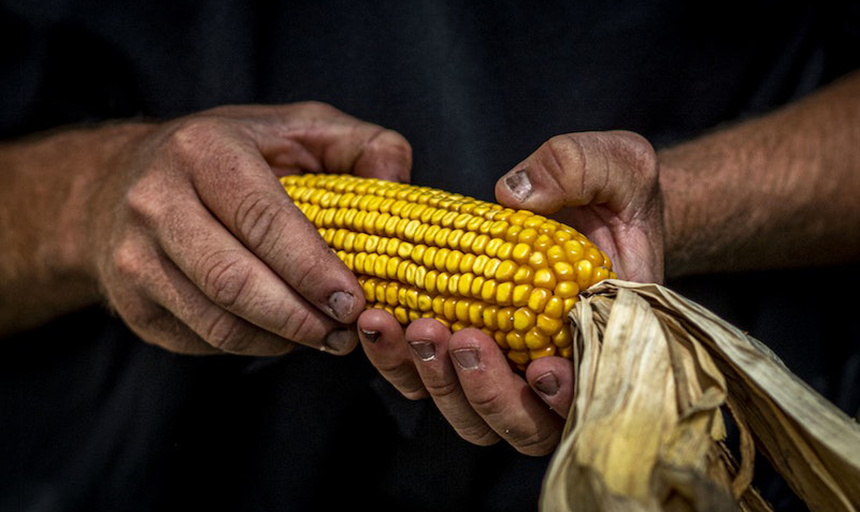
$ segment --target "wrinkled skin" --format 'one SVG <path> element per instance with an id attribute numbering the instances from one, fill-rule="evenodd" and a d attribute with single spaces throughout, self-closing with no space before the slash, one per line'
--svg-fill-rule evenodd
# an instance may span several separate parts
<path id="1" fill-rule="evenodd" d="M 453 334 L 435 319 L 419 319 L 403 330 L 392 316 L 380 310 L 364 311 L 357 322 L 364 351 L 376 367 L 403 395 L 414 399 L 430 396 L 461 437 L 480 446 L 504 440 L 526 455 L 549 454 L 558 443 L 564 420 L 572 402 L 574 370 L 572 361 L 558 357 L 545 357 L 530 363 L 524 376 L 514 372 L 493 340 L 478 329 L 464 329 Z M 663 281 L 663 213 L 656 155 L 648 141 L 630 132 L 598 132 L 563 135 L 552 138 L 498 181 L 495 192 L 499 204 L 514 208 L 524 208 L 553 217 L 577 228 L 594 242 L 611 258 L 620 279 L 648 282 Z"/>

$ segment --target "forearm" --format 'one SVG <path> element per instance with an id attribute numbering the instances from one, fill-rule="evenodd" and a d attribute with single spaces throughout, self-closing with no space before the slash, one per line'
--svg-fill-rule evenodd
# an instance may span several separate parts
<path id="1" fill-rule="evenodd" d="M 860 72 L 854 74 L 800 102 L 773 113 L 660 152 L 661 180 L 665 198 L 666 273 L 670 276 L 710 271 L 741 270 L 840 263 L 860 258 L 860 88 Z"/>
<path id="2" fill-rule="evenodd" d="M 100 296 L 89 250 L 87 230 L 90 197 L 99 185 L 100 177 L 111 171 L 116 157 L 125 143 L 141 131 L 141 126 L 129 124 L 80 129 L 71 129 L 0 145 L 0 336 L 38 325 L 53 318 L 99 301 Z"/>

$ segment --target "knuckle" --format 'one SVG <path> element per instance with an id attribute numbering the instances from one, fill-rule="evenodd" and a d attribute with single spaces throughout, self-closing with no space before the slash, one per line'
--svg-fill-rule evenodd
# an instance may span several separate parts
<path id="1" fill-rule="evenodd" d="M 205 327 L 203 333 L 203 337 L 205 341 L 215 348 L 228 353 L 237 353 L 241 352 L 248 346 L 249 340 L 243 328 L 244 324 L 241 320 L 226 311 L 222 310 L 215 314 Z"/>
<path id="2" fill-rule="evenodd" d="M 510 442 L 516 450 L 525 455 L 534 456 L 541 456 L 546 455 L 552 452 L 557 444 L 558 440 L 558 434 L 543 430 L 539 430 L 535 432 L 519 439 L 515 438 Z"/>
<path id="3" fill-rule="evenodd" d="M 111 255 L 111 266 L 113 271 L 121 281 L 133 285 L 137 285 L 146 274 L 146 256 L 142 248 L 132 240 L 126 239 L 116 245 Z"/>
<path id="4" fill-rule="evenodd" d="M 483 423 L 475 423 L 458 428 L 458 434 L 465 440 L 473 444 L 480 446 L 489 446 L 498 442 L 500 438 L 489 426 Z"/>
<path id="5" fill-rule="evenodd" d="M 199 265 L 201 278 L 201 287 L 205 294 L 211 298 L 217 305 L 230 310 L 235 307 L 246 293 L 252 280 L 251 267 L 238 257 L 231 257 L 232 251 L 220 251 L 203 257 Z"/>
<path id="6" fill-rule="evenodd" d="M 321 342 L 325 334 L 321 325 L 311 311 L 303 307 L 294 308 L 284 316 L 283 322 L 278 331 L 281 336 L 292 341 L 299 341 L 317 343 Z"/>
<path id="7" fill-rule="evenodd" d="M 283 232 L 275 227 L 283 225 L 289 219 L 290 215 L 283 202 L 274 200 L 269 192 L 255 190 L 247 193 L 240 201 L 236 210 L 234 224 L 242 235 L 244 241 L 252 251 L 262 255 L 267 251 L 279 246 L 284 241 L 280 239 Z"/>
<path id="8" fill-rule="evenodd" d="M 425 378 L 424 385 L 430 395 L 438 399 L 444 399 L 456 396 L 462 393 L 462 390 L 459 381 L 455 380 L 450 380 L 442 378 Z"/>

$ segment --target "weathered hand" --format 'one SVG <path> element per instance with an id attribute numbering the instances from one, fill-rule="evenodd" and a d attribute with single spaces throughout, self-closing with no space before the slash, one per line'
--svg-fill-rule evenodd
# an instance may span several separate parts
<path id="1" fill-rule="evenodd" d="M 315 228 L 294 205 L 277 180 L 277 176 L 297 172 L 347 172 L 393 180 L 408 181 L 412 150 L 400 134 L 352 118 L 327 105 L 307 103 L 284 106 L 244 106 L 218 108 L 155 126 L 117 159 L 91 203 L 89 237 L 96 275 L 111 306 L 142 339 L 180 353 L 284 354 L 294 342 L 338 353 L 347 353 L 358 343 L 352 326 L 364 306 L 364 295 L 354 276 L 327 247 Z"/>
<path id="2" fill-rule="evenodd" d="M 415 320 L 404 332 L 394 318 L 379 309 L 362 313 L 358 324 L 363 346 L 371 361 L 398 390 L 410 399 L 430 396 L 461 437 L 480 446 L 504 440 L 526 455 L 549 454 L 556 446 L 573 397 L 574 370 L 572 361 L 558 357 L 547 357 L 531 362 L 524 377 L 514 372 L 493 340 L 478 329 L 465 329 L 452 335 L 441 323 L 430 319 Z M 610 257 L 620 278 L 641 281 L 662 281 L 663 273 L 662 205 L 656 156 L 649 142 L 630 132 L 602 132 L 562 135 L 548 141 L 498 182 L 495 193 L 499 202 L 507 207 L 528 209 L 557 218 L 583 232 Z"/>

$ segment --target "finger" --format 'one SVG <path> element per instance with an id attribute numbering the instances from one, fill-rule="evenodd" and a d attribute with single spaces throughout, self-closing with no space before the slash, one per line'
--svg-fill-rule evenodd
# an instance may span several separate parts
<path id="1" fill-rule="evenodd" d="M 531 362 L 526 370 L 526 379 L 531 387 L 553 411 L 563 418 L 567 418 L 572 403 L 574 390 L 574 362 L 565 358 L 552 356 L 554 357 L 542 357 Z"/>
<path id="2" fill-rule="evenodd" d="M 287 340 L 339 354 L 349 353 L 358 342 L 354 331 L 333 320 L 292 288 L 234 237 L 198 203 L 192 200 L 182 201 L 176 199 L 162 212 L 152 216 L 163 221 L 149 223 L 156 232 L 166 256 L 194 286 L 182 286 L 181 276 L 171 276 L 175 290 L 167 289 L 159 293 L 159 299 L 166 308 L 172 311 L 208 342 L 226 352 L 264 354 L 279 353 Z"/>
<path id="3" fill-rule="evenodd" d="M 462 438 L 472 443 L 483 446 L 494 444 L 500 439 L 496 433 L 472 407 L 462 389 L 455 369 L 449 356 L 447 343 L 452 334 L 444 325 L 434 319 L 418 319 L 407 326 L 406 339 L 413 353 L 413 360 L 426 389 L 443 415 Z"/>
<path id="4" fill-rule="evenodd" d="M 258 149 L 274 167 L 317 172 L 353 173 L 360 176 L 384 179 L 391 181 L 408 182 L 412 163 L 412 150 L 407 140 L 397 132 L 355 118 L 329 105 L 316 102 L 308 102 L 276 107 L 249 107 L 259 119 L 266 119 L 265 123 L 255 122 L 251 123 Z M 240 112 L 246 116 L 249 108 L 242 106 Z"/>
<path id="5" fill-rule="evenodd" d="M 650 178 L 657 173 L 656 155 L 647 140 L 636 134 L 629 132 L 591 132 L 567 134 L 554 137 L 546 142 L 534 153 L 508 173 L 496 185 L 496 196 L 503 204 L 514 205 L 542 213 L 553 213 L 565 206 L 604 205 L 615 212 L 632 214 L 636 211 L 629 211 L 631 206 L 646 206 L 635 199 L 651 197 L 650 190 L 643 190 L 641 185 L 656 186 L 656 180 Z"/>
<path id="6" fill-rule="evenodd" d="M 555 136 L 498 181 L 495 190 L 498 201 L 505 206 L 528 209 L 543 214 L 551 214 L 585 234 L 610 257 L 619 276 L 626 279 L 661 282 L 663 277 L 662 232 L 662 199 L 659 186 L 656 156 L 650 144 L 642 137 L 630 132 L 588 132 Z"/>
<path id="7" fill-rule="evenodd" d="M 194 160 L 185 163 L 192 169 L 192 182 L 195 192 L 206 207 L 253 255 L 228 259 L 241 264 L 235 270 L 250 278 L 262 279 L 261 267 L 249 260 L 257 258 L 316 308 L 340 323 L 353 323 L 364 306 L 363 293 L 353 274 L 327 246 L 311 223 L 291 201 L 257 150 L 238 140 L 225 136 L 218 139 L 220 143 Z M 207 125 L 199 126 L 185 129 L 192 132 L 177 138 L 196 138 L 195 131 L 203 131 L 206 136 L 213 136 L 209 131 L 218 129 Z M 260 286 L 277 288 L 272 278 L 267 278 Z M 226 237 L 220 237 L 218 243 L 227 243 Z M 217 244 L 210 246 L 217 251 Z M 189 149 L 179 152 L 184 155 Z"/>
<path id="8" fill-rule="evenodd" d="M 448 341 L 448 350 L 454 363 L 462 390 L 473 408 L 498 434 L 520 452 L 529 455 L 544 455 L 550 453 L 558 443 L 563 425 L 561 418 L 546 406 L 523 379 L 512 371 L 505 357 L 493 340 L 479 330 L 469 328 L 456 332 Z"/>
<path id="9" fill-rule="evenodd" d="M 405 335 L 401 326 L 393 316 L 381 309 L 369 309 L 360 315 L 357 323 L 360 340 L 367 357 L 385 379 L 407 398 L 412 399 L 426 398 L 428 394 L 418 374 L 405 341 Z"/>

